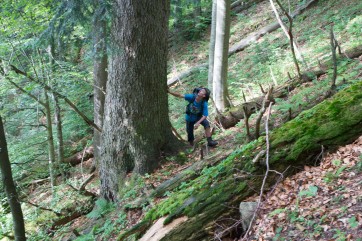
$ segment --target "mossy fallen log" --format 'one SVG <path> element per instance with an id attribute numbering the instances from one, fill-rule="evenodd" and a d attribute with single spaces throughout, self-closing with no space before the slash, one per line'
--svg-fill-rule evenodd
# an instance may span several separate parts
<path id="1" fill-rule="evenodd" d="M 166 181 L 161 184 L 152 192 L 151 197 L 161 197 L 163 196 L 165 192 L 170 191 L 177 187 L 183 182 L 189 181 L 189 180 L 194 178 L 200 175 L 201 171 L 205 168 L 216 165 L 217 164 L 221 161 L 228 155 L 231 153 L 227 151 L 227 152 L 222 153 L 222 154 L 218 152 L 216 154 L 209 156 L 205 159 L 196 162 L 192 165 L 183 171 L 174 176 L 173 178 Z M 217 156 L 217 158 L 214 157 Z"/>
<path id="2" fill-rule="evenodd" d="M 244 119 L 244 110 L 245 108 L 252 113 L 255 113 L 261 106 L 264 96 L 260 96 L 234 107 L 227 111 L 217 115 L 216 121 L 225 129 L 231 128 L 237 124 L 240 120 Z M 296 77 L 291 79 L 287 81 L 282 85 L 278 86 L 273 92 L 272 96 L 271 101 L 275 98 L 283 98 L 287 96 L 289 92 L 293 90 L 297 87 L 304 83 L 309 82 L 327 73 L 327 69 L 320 69 L 319 67 L 303 73 L 300 79 Z M 362 44 L 361 46 L 357 46 L 348 50 L 340 57 L 343 58 L 349 58 L 351 59 L 356 58 L 362 55 Z M 321 64 L 323 66 L 331 66 L 331 60 L 328 60 Z M 320 98 L 322 99 L 330 96 L 326 93 L 327 94 L 323 97 Z"/>
<path id="3" fill-rule="evenodd" d="M 180 216 L 188 216 L 187 220 L 165 235 L 161 240 L 210 240 L 217 231 L 217 220 L 232 219 L 238 219 L 239 215 L 238 207 L 240 202 L 251 195 L 259 192 L 265 172 L 265 157 L 255 164 L 253 161 L 254 157 L 267 148 L 264 136 L 257 140 L 246 145 L 230 154 L 224 161 L 217 165 L 203 170 L 201 176 L 187 183 L 183 183 L 183 188 L 173 194 L 166 200 L 160 203 L 145 215 L 145 220 L 154 220 L 167 215 L 167 223 Z M 270 133 L 269 160 L 270 169 L 280 172 L 284 172 L 284 177 L 293 174 L 305 165 L 313 165 L 317 162 L 316 157 L 324 150 L 332 150 L 338 146 L 347 144 L 362 134 L 362 82 L 360 81 L 336 94 L 330 99 L 324 101 L 310 110 L 303 112 L 296 118 Z M 268 178 L 266 188 L 271 187 L 279 176 L 273 172 Z"/>

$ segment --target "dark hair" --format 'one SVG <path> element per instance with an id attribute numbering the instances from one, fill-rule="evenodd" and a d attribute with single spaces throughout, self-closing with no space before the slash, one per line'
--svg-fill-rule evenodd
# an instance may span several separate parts
<path id="1" fill-rule="evenodd" d="M 210 95 L 211 91 L 207 88 L 201 86 L 201 87 L 196 88 L 193 90 L 193 94 L 198 94 L 198 92 L 202 89 L 204 89 L 206 93 L 204 99 L 207 103 L 208 102 Z"/>

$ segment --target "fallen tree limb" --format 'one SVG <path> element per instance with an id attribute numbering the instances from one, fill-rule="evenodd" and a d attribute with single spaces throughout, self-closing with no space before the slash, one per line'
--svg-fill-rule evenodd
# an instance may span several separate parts
<path id="1" fill-rule="evenodd" d="M 174 85 L 175 84 L 180 81 L 180 80 L 185 78 L 196 72 L 200 71 L 203 68 L 208 68 L 208 63 L 204 63 L 206 64 L 201 64 L 188 69 L 187 70 L 172 78 L 168 80 L 167 81 L 167 85 L 170 86 Z"/>
<path id="2" fill-rule="evenodd" d="M 280 27 L 279 23 L 277 22 L 276 22 L 264 27 L 258 31 L 252 33 L 247 37 L 243 39 L 229 49 L 229 53 L 228 54 L 229 56 L 234 54 L 235 53 L 243 50 L 251 44 L 259 39 L 266 34 L 274 31 Z M 186 70 L 182 72 L 176 76 L 168 80 L 167 83 L 168 86 L 171 86 L 175 84 L 182 79 L 183 79 L 189 76 L 194 73 L 199 71 L 203 68 L 208 68 L 208 63 L 204 63 L 193 67 Z M 310 0 L 309 2 L 304 5 L 300 7 L 295 11 L 291 15 L 293 18 L 300 14 L 313 4 L 315 2 L 319 0 Z"/>
<path id="3" fill-rule="evenodd" d="M 74 166 L 81 163 L 82 161 L 86 161 L 91 158 L 93 157 L 94 153 L 93 146 L 89 147 L 84 150 L 77 153 L 72 156 L 65 159 L 64 162 L 65 163 L 67 163 L 73 166 Z"/>
<path id="4" fill-rule="evenodd" d="M 223 128 L 227 129 L 236 125 L 240 120 L 244 119 L 244 115 L 243 113 L 245 108 L 254 113 L 259 109 L 264 98 L 264 96 L 259 96 L 244 103 L 238 106 L 233 107 L 228 111 L 217 115 L 216 120 Z M 282 85 L 278 86 L 273 92 L 272 98 L 268 101 L 272 101 L 276 98 L 283 98 L 287 96 L 289 92 L 296 88 L 298 86 L 304 83 L 309 82 L 327 73 L 327 69 L 322 69 L 316 68 L 302 74 L 301 79 L 296 77 L 287 81 Z M 343 58 L 344 56 L 351 59 L 358 57 L 362 55 L 362 45 L 346 51 L 342 57 Z M 324 66 L 329 66 L 331 61 L 329 60 L 320 65 Z M 330 97 L 327 94 L 324 98 Z"/>
<path id="5" fill-rule="evenodd" d="M 37 204 L 33 203 L 29 201 L 21 201 L 28 204 L 32 206 L 40 209 L 46 211 L 53 212 L 53 213 L 57 215 L 55 216 L 62 216 L 63 214 L 51 209 L 43 207 Z"/>
<path id="6" fill-rule="evenodd" d="M 229 56 L 235 53 L 243 50 L 251 44 L 253 43 L 265 35 L 265 34 L 270 33 L 281 27 L 279 23 L 275 22 L 263 28 L 256 32 L 252 33 L 247 37 L 242 40 L 238 43 L 233 46 L 229 49 Z M 294 18 L 298 15 L 299 15 L 307 9 L 314 3 L 319 0 L 310 0 L 310 1 L 300 7 L 291 14 L 291 17 Z"/>
<path id="7" fill-rule="evenodd" d="M 238 204 L 247 197 L 259 191 L 262 184 L 265 168 L 265 160 L 262 159 L 253 164 L 253 159 L 262 150 L 266 149 L 265 137 L 247 145 L 229 155 L 225 160 L 218 165 L 205 170 L 201 176 L 186 184 L 184 188 L 174 193 L 147 213 L 143 221 L 155 220 L 168 214 L 164 225 L 181 216 L 188 216 L 187 220 L 180 224 L 164 236 L 161 240 L 185 241 L 198 240 L 210 240 L 217 227 L 217 220 L 228 219 L 238 219 L 239 215 Z M 294 174 L 305 165 L 313 165 L 322 147 L 331 150 L 351 142 L 362 134 L 362 82 L 359 82 L 339 92 L 330 99 L 323 102 L 313 108 L 302 113 L 296 118 L 286 123 L 280 128 L 274 130 L 270 135 L 270 148 L 269 163 L 271 172 L 266 182 L 266 190 L 272 186 L 278 177 L 277 172 L 282 172 L 285 177 Z M 249 173 L 243 178 L 234 178 L 241 173 Z M 237 238 L 235 235 L 230 237 Z"/>

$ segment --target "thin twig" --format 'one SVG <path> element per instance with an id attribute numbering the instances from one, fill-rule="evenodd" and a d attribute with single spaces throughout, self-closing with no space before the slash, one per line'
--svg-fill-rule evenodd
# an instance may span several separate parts
<path id="1" fill-rule="evenodd" d="M 251 228 L 255 219 L 257 212 L 259 209 L 262 201 L 263 191 L 264 193 L 264 188 L 269 172 L 269 129 L 268 127 L 269 119 L 271 111 L 272 102 L 269 103 L 268 112 L 266 118 L 265 124 L 266 134 L 266 172 L 263 179 L 262 186 L 261 186 L 259 198 L 256 209 L 250 222 L 249 226 L 242 239 L 242 240 L 246 240 L 246 239 Z"/>

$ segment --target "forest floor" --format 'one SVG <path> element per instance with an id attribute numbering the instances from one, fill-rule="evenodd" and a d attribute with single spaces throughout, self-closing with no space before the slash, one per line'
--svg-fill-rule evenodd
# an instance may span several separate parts
<path id="1" fill-rule="evenodd" d="M 313 166 L 306 166 L 298 173 L 290 177 L 281 180 L 269 191 L 264 191 L 263 200 L 258 211 L 254 224 L 251 229 L 246 240 L 256 240 L 260 241 L 269 240 L 300 240 L 341 241 L 346 240 L 355 241 L 362 240 L 362 136 L 350 144 L 342 147 L 332 153 L 321 153 L 321 160 L 319 165 Z M 189 155 L 190 161 L 182 165 L 174 163 L 166 163 L 154 173 L 148 177 L 147 183 L 155 187 L 164 181 L 169 179 L 192 164 L 200 159 L 199 148 Z M 95 224 L 94 219 L 83 216 L 71 222 L 70 230 L 90 230 Z M 140 221 L 144 214 L 141 209 L 132 209 L 127 212 L 128 228 Z M 210 150 L 210 152 L 218 152 L 233 144 L 226 140 L 220 140 L 221 142 L 219 146 Z M 259 195 L 255 195 L 244 201 L 258 202 Z M 226 237 L 220 240 L 226 241 L 237 240 Z M 115 240 L 118 234 L 114 234 L 109 240 Z M 64 236 L 71 240 L 73 235 L 69 234 Z M 90 190 L 96 193 L 100 190 Z"/>
<path id="2" fill-rule="evenodd" d="M 248 240 L 321 240 L 336 241 L 349 240 L 353 241 L 362 240 L 362 136 L 351 144 L 341 147 L 336 151 L 331 153 L 323 152 L 315 166 L 306 166 L 295 175 L 281 180 L 276 184 L 272 190 L 264 191 L 263 199 L 254 224 L 248 234 Z M 207 148 L 204 139 L 199 142 L 194 150 L 188 149 L 185 162 L 181 163 L 172 159 L 164 162 L 157 171 L 145 177 L 144 181 L 147 186 L 155 188 L 165 181 L 170 179 L 180 172 L 207 155 L 215 155 L 215 158 L 231 150 L 235 150 L 245 143 L 240 141 L 241 137 L 245 137 L 243 121 L 238 125 L 227 130 L 218 130 L 216 135 L 219 145 L 215 148 Z M 145 217 L 142 208 L 130 209 L 126 212 L 126 216 L 121 223 L 118 211 L 123 207 L 117 207 L 114 211 L 105 215 L 101 214 L 98 220 L 84 215 L 70 222 L 54 236 L 51 240 L 75 240 L 78 234 L 93 234 L 79 240 L 92 240 L 98 236 L 97 240 L 102 240 L 102 234 L 109 232 L 107 240 L 115 240 L 120 231 L 131 227 Z M 170 55 L 175 63 L 180 63 L 175 68 L 180 73 L 183 69 L 179 66 L 186 68 L 204 62 L 207 56 L 206 51 L 195 51 L 206 47 L 201 47 L 193 43 L 185 43 L 183 48 L 173 51 L 181 54 L 189 52 L 190 58 L 185 60 L 185 56 Z M 85 180 L 90 174 L 85 174 L 90 169 L 91 161 L 89 160 L 75 167 L 70 179 L 77 180 Z M 30 196 L 31 201 L 38 203 L 46 199 L 51 199 L 50 194 L 46 197 L 39 194 L 49 188 L 49 184 L 37 187 Z M 248 31 L 253 31 L 240 24 L 237 29 L 232 30 L 237 34 L 232 36 L 231 44 L 235 43 L 247 35 Z M 87 190 L 99 195 L 99 178 L 97 173 L 94 179 L 87 186 Z M 302 91 L 304 88 L 320 88 L 310 81 L 289 93 L 288 99 Z M 183 109 L 174 108 L 180 113 L 171 113 L 172 118 L 183 123 Z M 260 20 L 262 26 L 274 21 L 272 11 Z M 280 115 L 276 114 L 272 124 L 275 128 L 283 122 Z M 256 12 L 261 15 L 262 11 L 269 4 L 265 1 L 257 6 Z M 178 90 L 192 89 L 196 83 L 184 83 Z M 310 106 L 317 104 L 318 100 L 307 99 L 302 102 L 311 102 Z M 258 201 L 258 194 L 244 201 Z M 202 127 L 196 137 L 202 139 Z M 224 237 L 224 241 L 236 240 L 239 238 L 230 238 Z M 359 80 L 362 75 L 362 70 L 357 68 Z M 234 56 L 239 58 L 246 53 L 240 52 Z M 236 25 L 239 19 L 234 18 L 232 25 Z M 118 227 L 111 226 L 109 222 L 117 223 Z M 341 7 L 336 4 L 332 7 L 337 9 Z M 232 217 L 238 223 L 238 217 Z M 243 17 L 249 14 L 246 10 Z M 327 76 L 321 76 L 320 81 Z M 154 200 L 154 204 L 161 200 Z M 242 98 L 233 98 L 238 101 Z M 79 203 L 72 206 L 83 205 Z M 358 64 L 362 63 L 361 57 Z M 181 133 L 181 127 L 177 128 Z"/>
<path id="3" fill-rule="evenodd" d="M 362 240 L 362 145 L 362 136 L 350 144 L 342 147 L 332 153 L 321 153 L 323 158 L 320 164 L 315 166 L 305 166 L 303 170 L 295 175 L 287 178 L 283 180 L 274 187 L 272 191 L 265 193 L 264 199 L 261 205 L 256 221 L 251 230 L 250 236 L 252 240 L 356 240 Z M 244 201 L 257 201 L 260 197 L 253 196 Z"/>

